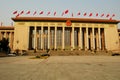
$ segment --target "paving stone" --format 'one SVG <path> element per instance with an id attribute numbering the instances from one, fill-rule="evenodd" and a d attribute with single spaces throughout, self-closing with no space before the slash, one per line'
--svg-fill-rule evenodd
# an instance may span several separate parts
<path id="1" fill-rule="evenodd" d="M 0 58 L 0 80 L 120 80 L 120 67 L 119 69 L 120 63 L 120 57 L 118 56 L 52 56 L 46 59 L 30 59 L 31 56 L 20 56 L 16 57 L 8 57 Z"/>

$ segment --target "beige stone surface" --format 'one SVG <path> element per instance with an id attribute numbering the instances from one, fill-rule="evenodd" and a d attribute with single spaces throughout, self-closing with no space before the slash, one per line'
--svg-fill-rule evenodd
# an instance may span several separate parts
<path id="1" fill-rule="evenodd" d="M 33 56 L 21 56 L 17 57 L 8 57 L 0 58 L 0 80 L 120 80 L 120 56 L 52 56 L 46 59 L 28 59 Z"/>
<path id="2" fill-rule="evenodd" d="M 91 50 L 94 49 L 95 49 L 95 45 L 96 43 L 96 46 L 97 50 L 102 49 L 100 48 L 104 46 L 100 46 L 103 44 L 105 45 L 104 48 L 107 50 L 111 50 L 111 51 L 120 49 L 119 48 L 119 40 L 117 28 L 117 24 L 101 23 L 80 23 L 80 21 L 76 27 L 76 22 L 72 22 L 72 25 L 71 26 L 67 26 L 67 27 L 72 28 L 71 31 L 71 43 L 69 47 L 73 47 L 71 48 L 75 49 L 74 36 L 74 32 L 75 30 L 73 29 L 78 28 L 85 29 L 84 35 L 85 39 L 84 38 L 85 44 L 84 42 L 85 50 L 88 50 L 91 45 Z M 57 27 L 61 27 L 63 30 L 63 27 L 66 27 L 66 22 L 51 22 L 47 21 L 39 22 L 33 21 L 35 22 L 27 22 L 23 20 L 23 22 L 15 22 L 14 39 L 14 50 L 17 49 L 24 50 L 28 50 L 29 48 L 29 29 L 31 26 L 34 27 L 34 48 L 38 47 L 37 42 L 38 42 L 37 39 L 36 34 L 37 36 L 37 30 L 35 29 L 40 28 L 44 33 L 44 29 L 41 28 L 49 27 L 50 29 L 50 27 L 54 27 L 55 28 L 55 32 L 54 39 L 55 37 L 54 45 L 54 49 L 58 49 L 57 40 L 56 41 L 57 37 L 56 38 L 57 34 Z M 65 34 L 66 33 L 62 33 L 62 49 L 67 49 L 67 46 L 65 44 L 64 38 L 63 38 Z M 79 49 L 83 49 L 83 45 L 82 42 L 83 44 L 82 38 L 78 38 L 81 37 L 83 33 L 77 38 L 81 39 L 81 40 L 76 48 L 76 50 L 78 46 Z M 49 49 L 52 49 L 50 42 L 50 38 L 50 37 L 49 38 L 50 34 L 47 36 L 49 39 L 48 40 L 47 48 Z M 104 29 L 104 40 L 103 37 L 101 42 L 101 32 L 100 28 L 103 29 Z M 45 43 L 42 41 L 44 41 L 42 35 L 41 38 L 41 42 L 43 42 L 43 43 L 41 43 L 42 48 L 40 49 L 45 49 L 42 47 L 46 44 L 42 44 Z M 93 36 L 87 35 L 89 34 L 87 33 L 91 30 L 89 29 L 94 29 L 94 31 L 95 31 L 96 28 L 97 30 L 97 32 L 95 32 L 91 31 L 91 33 L 88 33 L 90 34 Z M 91 37 L 92 40 L 89 43 L 89 41 L 88 37 L 89 38 Z M 95 43 L 95 38 L 97 39 Z M 43 33 L 40 34 L 43 35 Z M 96 35 L 96 36 L 94 35 L 95 33 Z M 17 42 L 18 40 L 18 44 Z M 51 25 L 52 24 L 54 25 Z M 59 25 L 60 24 L 62 25 Z"/>

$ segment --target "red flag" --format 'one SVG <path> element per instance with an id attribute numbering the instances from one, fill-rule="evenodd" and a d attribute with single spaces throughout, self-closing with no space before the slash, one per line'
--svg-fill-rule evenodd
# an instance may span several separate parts
<path id="1" fill-rule="evenodd" d="M 32 14 L 35 15 L 37 12 L 36 11 Z"/>
<path id="2" fill-rule="evenodd" d="M 114 17 L 116 15 L 114 14 L 111 16 Z"/>
<path id="3" fill-rule="evenodd" d="M 100 16 L 103 17 L 105 15 L 103 14 Z"/>
<path id="4" fill-rule="evenodd" d="M 96 16 L 98 16 L 98 13 L 96 13 Z"/>
<path id="5" fill-rule="evenodd" d="M 74 17 L 73 13 L 72 12 L 72 17 Z"/>
<path id="6" fill-rule="evenodd" d="M 43 14 L 43 10 L 42 12 L 41 10 L 40 15 Z"/>
<path id="7" fill-rule="evenodd" d="M 84 16 L 88 15 L 86 14 L 88 13 L 84 13 Z"/>
<path id="8" fill-rule="evenodd" d="M 92 15 L 92 13 L 90 13 L 89 16 L 90 18 Z"/>
<path id="9" fill-rule="evenodd" d="M 13 14 L 17 14 L 17 11 L 14 11 Z"/>
<path id="10" fill-rule="evenodd" d="M 112 20 L 112 18 L 108 19 L 111 20 Z"/>
<path id="11" fill-rule="evenodd" d="M 106 17 L 109 17 L 111 15 L 107 14 Z"/>
<path id="12" fill-rule="evenodd" d="M 80 15 L 80 11 L 77 15 L 79 16 Z"/>
<path id="13" fill-rule="evenodd" d="M 19 17 L 20 15 L 21 14 L 17 14 L 16 17 Z"/>
<path id="14" fill-rule="evenodd" d="M 56 12 L 54 12 L 54 17 L 56 14 Z"/>
<path id="15" fill-rule="evenodd" d="M 24 11 L 21 11 L 20 15 L 24 13 Z"/>
<path id="16" fill-rule="evenodd" d="M 30 11 L 29 11 L 25 14 L 30 14 Z"/>
<path id="17" fill-rule="evenodd" d="M 64 13 L 64 11 L 62 14 L 63 17 Z"/>
<path id="18" fill-rule="evenodd" d="M 47 17 L 50 13 L 49 11 L 47 14 Z"/>
<path id="19" fill-rule="evenodd" d="M 66 14 L 70 11 L 68 10 L 66 10 L 65 13 Z"/>

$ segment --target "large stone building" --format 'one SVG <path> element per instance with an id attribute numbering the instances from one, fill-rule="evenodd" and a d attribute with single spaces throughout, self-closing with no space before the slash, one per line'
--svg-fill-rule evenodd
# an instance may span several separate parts
<path id="1" fill-rule="evenodd" d="M 99 50 L 119 50 L 119 41 L 118 32 L 118 28 L 117 24 L 120 22 L 116 20 L 98 19 L 93 19 L 75 18 L 63 18 L 45 17 L 16 17 L 18 18 L 13 18 L 11 19 L 15 22 L 14 24 L 14 28 L 9 28 L 12 29 L 10 32 L 8 30 L 7 34 L 12 36 L 14 31 L 14 41 L 12 37 L 13 45 L 13 47 L 10 47 L 14 50 L 18 49 L 21 50 L 34 50 L 32 49 L 41 50 L 45 50 L 49 49 L 54 50 Z M 0 29 L 1 34 L 3 34 L 1 31 L 2 31 L 1 28 Z M 6 34 L 4 32 L 5 36 Z M 12 31 L 12 34 L 11 33 Z"/>
<path id="2" fill-rule="evenodd" d="M 120 22 L 116 20 L 94 19 L 90 19 L 74 18 L 59 18 L 33 17 L 19 17 L 17 18 L 12 18 L 15 22 L 14 28 L 15 26 L 14 33 L 14 49 L 27 50 L 37 49 L 37 50 L 56 49 L 64 50 L 68 49 L 73 50 L 73 49 L 84 50 L 115 50 L 119 49 L 119 41 L 117 29 L 117 24 Z"/>

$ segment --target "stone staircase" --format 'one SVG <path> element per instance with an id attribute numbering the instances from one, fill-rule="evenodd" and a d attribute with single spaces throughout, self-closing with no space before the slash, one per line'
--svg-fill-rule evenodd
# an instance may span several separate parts
<path id="1" fill-rule="evenodd" d="M 52 56 L 95 56 L 100 55 L 111 56 L 112 54 L 112 52 L 110 51 L 95 51 L 97 52 L 93 51 L 95 52 L 91 51 L 87 51 L 77 50 L 70 51 L 72 50 L 51 50 L 47 53 L 50 54 Z M 32 50 L 28 51 L 27 50 L 27 54 L 31 56 L 40 55 L 46 53 L 48 52 L 45 50 L 44 51 L 40 50 L 35 52 Z"/>

